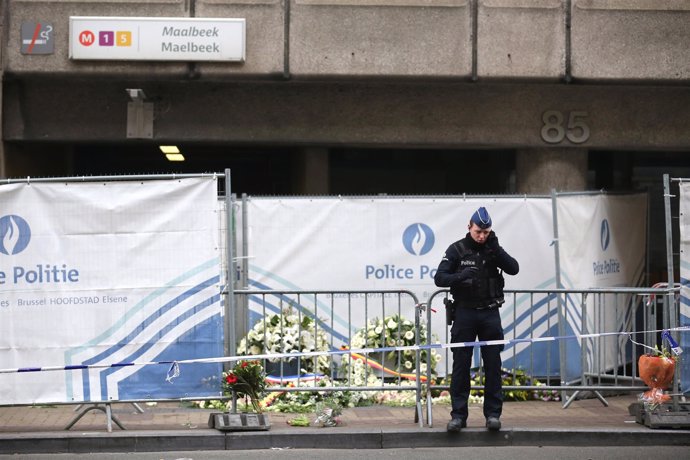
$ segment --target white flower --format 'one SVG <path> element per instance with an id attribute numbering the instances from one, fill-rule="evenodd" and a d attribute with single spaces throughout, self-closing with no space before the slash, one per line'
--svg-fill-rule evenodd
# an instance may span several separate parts
<path id="1" fill-rule="evenodd" d="M 394 318 L 390 318 L 386 324 L 387 328 L 392 330 L 397 328 L 397 323 L 392 319 Z"/>
<path id="2" fill-rule="evenodd" d="M 405 361 L 404 365 L 406 369 L 412 369 L 413 365 L 414 364 L 410 361 Z"/>
<path id="3" fill-rule="evenodd" d="M 315 344 L 314 340 L 309 340 L 307 341 L 303 341 L 302 346 L 302 350 L 305 351 L 314 351 L 315 348 Z"/>
<path id="4" fill-rule="evenodd" d="M 288 315 L 285 317 L 284 318 L 287 324 L 293 324 L 298 323 L 299 319 L 297 315 L 291 314 L 293 315 Z"/>
<path id="5" fill-rule="evenodd" d="M 300 335 L 301 339 L 306 340 L 308 340 L 313 339 L 313 335 L 310 331 L 306 330 L 302 330 L 300 333 Z"/>
<path id="6" fill-rule="evenodd" d="M 297 353 L 301 351 L 326 351 L 330 349 L 328 337 L 322 329 L 317 330 L 315 321 L 306 313 L 300 318 L 300 314 L 295 314 L 293 307 L 288 307 L 278 314 L 270 314 L 256 324 L 238 344 L 238 354 L 256 354 L 269 353 L 273 354 L 286 353 Z M 328 373 L 330 369 L 330 363 L 327 356 L 325 359 L 312 359 L 305 363 L 308 372 Z M 272 363 L 280 358 L 273 358 Z"/>
<path id="7" fill-rule="evenodd" d="M 260 332 L 254 329 L 253 329 L 248 332 L 247 337 L 250 341 L 259 341 L 263 340 L 263 331 Z"/>
<path id="8" fill-rule="evenodd" d="M 377 326 L 374 330 L 376 334 L 377 335 L 381 334 L 383 330 L 384 329 L 380 326 Z"/>
<path id="9" fill-rule="evenodd" d="M 407 340 L 413 340 L 415 336 L 415 335 L 414 331 L 410 330 L 409 330 L 404 334 L 404 338 Z"/>
<path id="10" fill-rule="evenodd" d="M 328 369 L 330 365 L 329 359 L 328 356 L 320 356 L 317 358 L 318 364 L 320 369 Z"/>

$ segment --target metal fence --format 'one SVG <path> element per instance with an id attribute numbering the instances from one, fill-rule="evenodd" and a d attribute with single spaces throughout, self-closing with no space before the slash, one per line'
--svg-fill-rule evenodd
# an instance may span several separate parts
<path id="1" fill-rule="evenodd" d="M 687 196 L 683 197 L 682 183 L 687 184 L 690 180 L 686 178 L 673 178 L 664 173 L 663 180 L 664 191 L 665 237 L 667 260 L 667 277 L 669 289 L 677 286 L 680 290 L 678 308 L 673 310 L 669 316 L 668 323 L 672 327 L 690 327 L 690 302 L 688 292 L 688 269 L 690 265 L 688 258 L 688 242 L 687 231 L 688 227 Z M 681 359 L 676 370 L 676 377 L 672 390 L 673 394 L 678 394 L 681 389 L 680 382 L 684 381 L 683 393 L 687 394 L 690 389 L 688 383 L 690 379 L 690 366 L 687 361 Z M 690 342 L 690 337 L 687 330 L 674 338 L 680 342 L 681 347 L 687 347 Z M 679 397 L 673 397 L 673 409 L 677 414 L 679 410 Z M 673 233 L 675 228 L 678 233 Z"/>
<path id="2" fill-rule="evenodd" d="M 415 394 L 415 421 L 423 426 L 424 403 L 428 425 L 433 427 L 432 394 L 449 389 L 448 385 L 439 384 L 445 373 L 434 369 L 437 362 L 433 354 L 441 351 L 444 363 L 452 363 L 449 327 L 432 328 L 434 311 L 444 308 L 441 300 L 449 295 L 447 290 L 438 290 L 422 305 L 412 292 L 404 291 L 287 291 L 235 290 L 238 305 L 246 304 L 250 312 L 237 353 L 250 355 L 273 354 L 279 359 L 263 358 L 272 385 L 267 391 L 409 391 Z M 512 384 L 504 384 L 504 392 L 556 390 L 561 392 L 565 408 L 584 392 L 589 392 L 607 406 L 603 392 L 618 394 L 643 391 L 648 389 L 637 376 L 637 360 L 644 351 L 644 344 L 657 344 L 660 328 L 668 328 L 668 315 L 676 306 L 678 291 L 660 288 L 617 288 L 583 290 L 561 289 L 509 290 L 502 310 L 506 344 L 502 354 L 506 375 L 515 377 Z M 290 336 L 315 338 L 313 344 L 295 346 L 295 342 L 285 338 Z M 264 345 L 253 350 L 247 341 L 253 330 L 253 341 Z M 403 340 L 406 333 L 414 329 L 413 342 Z M 352 363 L 357 363 L 364 374 L 355 375 Z M 476 365 L 481 377 L 481 360 L 476 352 Z M 528 380 L 517 381 L 517 374 L 528 376 Z M 385 325 L 380 325 L 391 317 L 395 324 Z M 482 385 L 475 385 L 473 390 L 483 390 Z M 404 366 L 411 355 L 414 362 Z"/>
<path id="3" fill-rule="evenodd" d="M 421 371 L 422 354 L 418 347 L 422 344 L 419 331 L 426 331 L 421 323 L 421 312 L 417 297 L 410 291 L 303 291 L 235 290 L 236 305 L 246 305 L 248 312 L 236 353 L 250 355 L 273 354 L 275 358 L 262 358 L 270 385 L 267 392 L 289 392 L 300 391 L 323 392 L 348 391 L 410 391 L 415 393 L 415 422 L 422 424 L 421 400 L 422 388 L 420 382 L 425 378 Z"/>
<path id="4" fill-rule="evenodd" d="M 643 344 L 658 344 L 659 327 L 668 327 L 668 317 L 677 301 L 676 292 L 666 289 L 617 288 L 580 290 L 564 289 L 507 290 L 502 319 L 507 343 L 502 354 L 507 376 L 512 376 L 514 382 L 519 372 L 531 378 L 526 383 L 503 385 L 504 391 L 527 391 L 560 390 L 566 408 L 584 391 L 590 392 L 607 406 L 603 391 L 619 393 L 642 391 L 648 389 L 637 376 L 637 360 L 644 351 Z M 431 395 L 434 390 L 448 390 L 448 385 L 427 385 L 426 390 L 427 416 L 429 426 L 433 425 L 431 406 Z M 435 299 L 448 297 L 448 290 L 441 290 L 432 294 L 428 302 L 430 306 L 439 303 Z M 447 327 L 442 342 L 451 343 Z M 546 348 L 552 337 L 556 347 Z M 445 348 L 446 362 L 450 362 L 448 348 Z M 480 356 L 476 353 L 477 367 L 481 367 Z M 431 309 L 428 309 L 427 322 L 431 322 Z M 572 368 L 580 369 L 577 375 L 572 375 Z M 473 386 L 473 390 L 482 390 L 483 386 Z M 545 335 L 539 331 L 551 331 L 551 335 Z M 519 323 L 526 325 L 521 328 L 515 327 Z M 574 392 L 568 397 L 567 391 Z"/>

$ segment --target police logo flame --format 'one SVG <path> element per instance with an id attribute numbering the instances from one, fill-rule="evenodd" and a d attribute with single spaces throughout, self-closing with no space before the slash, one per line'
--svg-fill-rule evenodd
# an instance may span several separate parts
<path id="1" fill-rule="evenodd" d="M 609 224 L 607 219 L 603 219 L 601 224 L 600 237 L 601 249 L 605 252 L 608 247 L 610 242 L 610 229 Z"/>
<path id="2" fill-rule="evenodd" d="M 7 255 L 12 255 L 17 254 L 24 250 L 28 245 L 31 238 L 31 231 L 27 222 L 21 217 L 17 215 L 7 215 L 0 218 L 0 253 Z"/>
<path id="3" fill-rule="evenodd" d="M 435 240 L 434 234 L 431 228 L 425 224 L 421 223 L 415 223 L 408 226 L 403 233 L 402 239 L 404 248 L 411 254 L 420 256 L 426 254 L 433 248 Z"/>

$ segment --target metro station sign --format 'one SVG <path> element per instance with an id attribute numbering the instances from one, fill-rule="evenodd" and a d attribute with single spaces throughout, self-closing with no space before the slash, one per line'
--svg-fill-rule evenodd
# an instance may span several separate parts
<path id="1" fill-rule="evenodd" d="M 69 58 L 75 60 L 126 60 L 149 61 L 227 61 L 244 62 L 246 49 L 246 26 L 244 18 L 147 18 L 125 17 L 70 17 L 69 26 Z"/>

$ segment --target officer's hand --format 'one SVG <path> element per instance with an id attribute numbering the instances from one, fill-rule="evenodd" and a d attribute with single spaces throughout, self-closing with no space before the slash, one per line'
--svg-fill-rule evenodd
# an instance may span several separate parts
<path id="1" fill-rule="evenodd" d="M 498 251 L 500 247 L 499 244 L 498 239 L 496 235 L 493 231 L 491 231 L 485 243 L 487 248 L 493 251 Z"/>
<path id="2" fill-rule="evenodd" d="M 479 271 L 478 267 L 474 266 L 470 266 L 465 268 L 457 273 L 457 277 L 454 283 L 460 283 L 464 281 L 469 279 L 474 278 Z"/>

